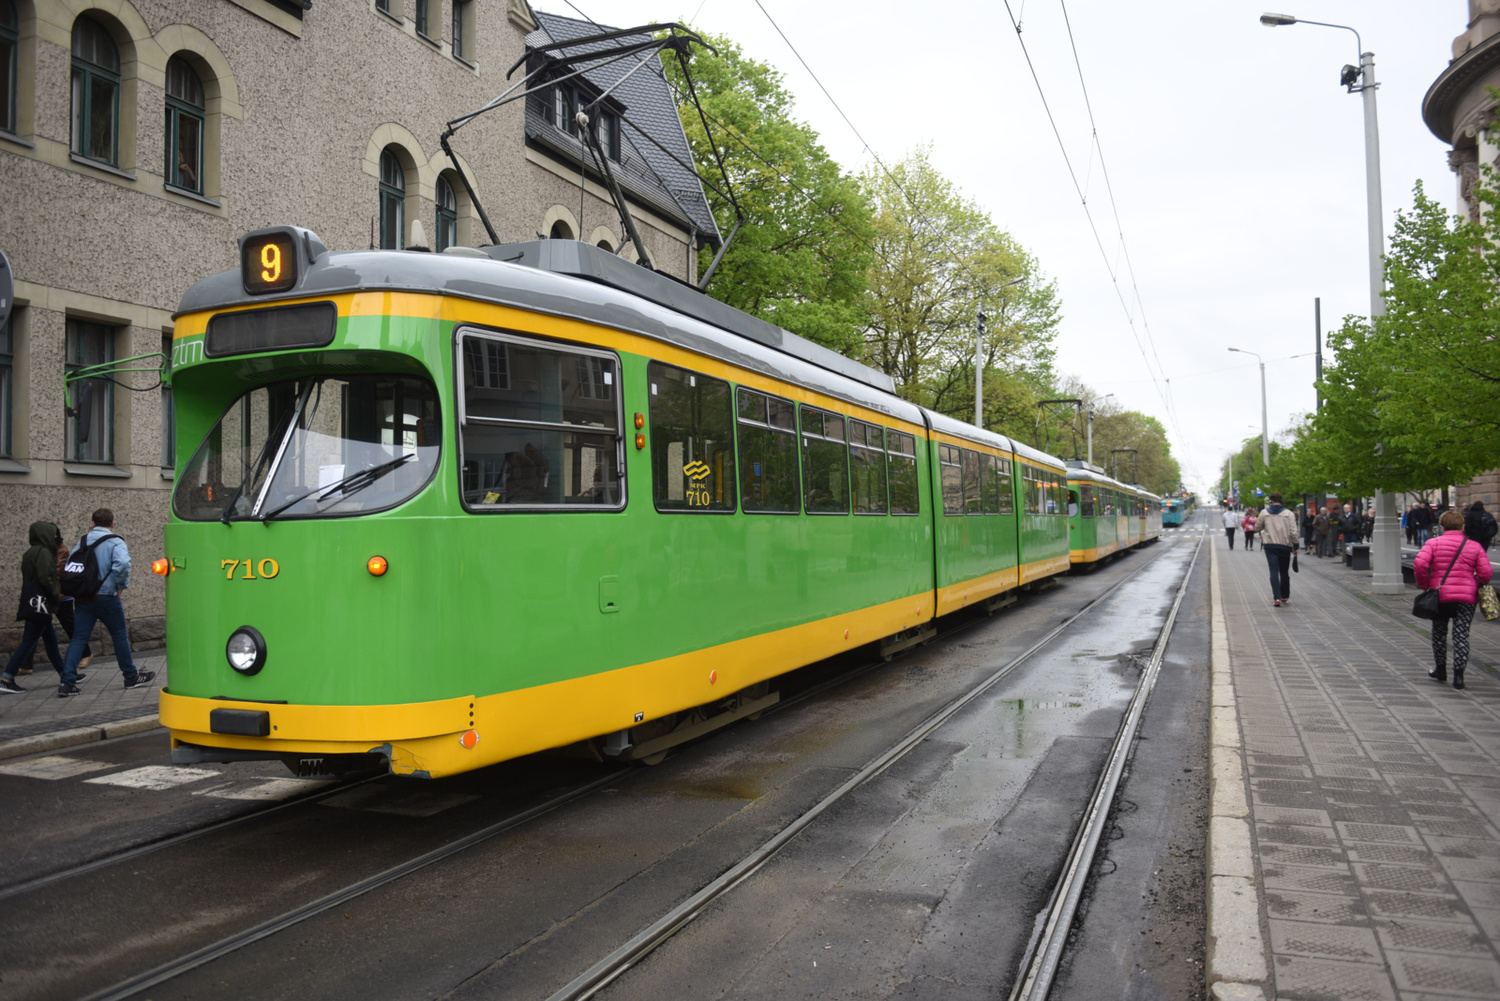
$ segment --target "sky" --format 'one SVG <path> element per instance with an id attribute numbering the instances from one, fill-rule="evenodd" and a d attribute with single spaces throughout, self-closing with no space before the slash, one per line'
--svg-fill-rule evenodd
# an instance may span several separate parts
<path id="1" fill-rule="evenodd" d="M 1441 204 L 1457 209 L 1457 182 L 1446 163 L 1447 146 L 1430 133 L 1420 117 L 1423 95 L 1451 60 L 1453 39 L 1467 28 L 1468 0 L 1007 0 L 923 5 L 886 0 L 540 0 L 535 9 L 621 27 L 675 19 L 734 39 L 748 55 L 777 67 L 796 100 L 794 114 L 818 131 L 827 151 L 848 171 L 894 162 L 925 145 L 934 164 L 1038 259 L 1043 272 L 1058 283 L 1063 316 L 1056 341 L 1058 371 L 1078 377 L 1102 398 L 1162 420 L 1189 488 L 1207 493 L 1226 457 L 1262 429 L 1260 373 L 1255 359 L 1227 348 L 1258 352 L 1265 361 L 1267 418 L 1273 440 L 1314 407 L 1315 298 L 1321 298 L 1323 338 L 1349 314 L 1367 315 L 1370 306 L 1363 100 L 1338 85 L 1341 66 L 1358 62 L 1359 45 L 1350 31 L 1303 24 L 1266 29 L 1258 20 L 1265 10 L 1353 27 L 1375 59 L 1385 242 L 1418 181 Z"/>

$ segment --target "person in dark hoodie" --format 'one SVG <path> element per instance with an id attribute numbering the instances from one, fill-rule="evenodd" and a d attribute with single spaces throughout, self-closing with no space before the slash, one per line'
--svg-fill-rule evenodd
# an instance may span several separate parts
<path id="1" fill-rule="evenodd" d="M 30 526 L 30 547 L 22 557 L 21 568 L 23 585 L 34 582 L 54 608 L 59 603 L 60 595 L 56 565 L 56 552 L 60 538 L 60 531 L 54 523 L 39 520 Z M 17 668 L 28 660 L 38 641 L 42 642 L 54 669 L 62 674 L 63 662 L 50 615 L 45 618 L 24 618 L 25 626 L 22 639 L 0 676 L 0 694 L 18 694 L 27 691 L 15 682 Z"/>

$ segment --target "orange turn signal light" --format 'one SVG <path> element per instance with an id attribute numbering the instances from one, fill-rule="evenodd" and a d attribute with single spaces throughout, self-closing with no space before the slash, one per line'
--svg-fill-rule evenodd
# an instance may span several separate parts
<path id="1" fill-rule="evenodd" d="M 638 430 L 642 430 L 644 427 L 644 415 L 641 413 L 634 413 L 634 427 Z"/>
<path id="2" fill-rule="evenodd" d="M 169 574 L 171 567 L 169 560 L 162 558 L 153 561 L 151 567 L 153 574 L 165 576 Z"/>
<path id="3" fill-rule="evenodd" d="M 645 435 L 638 432 L 635 436 L 635 447 L 639 450 L 643 450 L 645 447 Z"/>
<path id="4" fill-rule="evenodd" d="M 388 566 L 388 562 L 384 557 L 378 556 L 372 556 L 367 562 L 367 569 L 370 574 L 377 577 L 382 576 L 387 572 Z"/>

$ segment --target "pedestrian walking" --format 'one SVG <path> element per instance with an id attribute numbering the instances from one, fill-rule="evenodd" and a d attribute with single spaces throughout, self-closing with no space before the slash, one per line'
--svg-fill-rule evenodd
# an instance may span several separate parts
<path id="1" fill-rule="evenodd" d="M 1464 689 L 1464 671 L 1469 653 L 1469 633 L 1478 597 L 1478 587 L 1492 579 L 1493 571 L 1484 550 L 1465 535 L 1463 515 L 1450 509 L 1440 516 L 1440 524 L 1446 533 L 1430 540 L 1417 555 L 1414 567 L 1417 587 L 1425 589 L 1437 586 L 1442 610 L 1440 617 L 1431 621 L 1432 648 L 1437 667 L 1427 675 L 1441 683 L 1447 680 L 1446 659 L 1449 629 L 1451 623 L 1453 654 L 1453 688 Z"/>
<path id="2" fill-rule="evenodd" d="M 1248 508 L 1240 525 L 1244 534 L 1244 547 L 1246 551 L 1252 551 L 1255 534 L 1257 530 L 1257 519 L 1253 508 Z"/>
<path id="3" fill-rule="evenodd" d="M 55 555 L 60 532 L 55 524 L 45 521 L 31 523 L 29 534 L 30 546 L 21 559 L 22 598 L 16 619 L 25 623 L 22 639 L 0 675 L 0 694 L 23 694 L 26 690 L 15 681 L 20 666 L 29 660 L 39 639 L 54 668 L 61 674 L 64 666 L 52 621 L 53 610 L 60 597 Z"/>
<path id="4" fill-rule="evenodd" d="M 1363 516 L 1362 533 L 1362 537 L 1363 541 L 1368 542 L 1373 538 L 1375 512 L 1373 508 L 1367 508 Z"/>
<path id="5" fill-rule="evenodd" d="M 1415 508 L 1415 505 L 1411 505 L 1402 513 L 1401 524 L 1408 545 L 1415 545 L 1415 526 L 1411 519 L 1411 515 Z"/>
<path id="6" fill-rule="evenodd" d="M 75 629 L 75 601 L 71 596 L 64 595 L 52 610 L 70 642 Z M 59 534 L 56 547 L 56 575 L 60 578 L 66 561 L 69 555 L 69 548 Z M 35 655 L 34 648 L 17 670 L 18 675 L 29 675 L 33 673 L 32 663 Z M 79 664 L 80 668 L 87 667 L 92 659 L 92 651 L 90 646 L 85 644 L 84 654 Z"/>
<path id="7" fill-rule="evenodd" d="M 1282 494 L 1272 492 L 1268 498 L 1269 504 L 1262 512 L 1257 524 L 1257 530 L 1262 536 L 1262 549 L 1268 564 L 1274 607 L 1281 607 L 1289 601 L 1290 579 L 1289 571 L 1293 561 L 1297 542 L 1296 514 L 1282 505 Z"/>
<path id="8" fill-rule="evenodd" d="M 1240 517 L 1230 508 L 1226 508 L 1222 517 L 1222 523 L 1225 530 L 1228 542 L 1228 549 L 1234 550 L 1235 532 L 1240 523 Z"/>
<path id="9" fill-rule="evenodd" d="M 1497 533 L 1497 522 L 1493 515 L 1486 510 L 1481 501 L 1474 501 L 1469 507 L 1464 515 L 1464 535 L 1479 544 L 1487 554 Z"/>
<path id="10" fill-rule="evenodd" d="M 1315 541 L 1316 553 L 1317 558 L 1323 558 L 1328 555 L 1330 533 L 1331 527 L 1329 514 L 1326 510 L 1318 513 L 1313 519 L 1313 529 Z"/>
<path id="11" fill-rule="evenodd" d="M 1412 518 L 1415 528 L 1415 545 L 1423 548 L 1430 537 L 1433 519 L 1431 508 L 1425 501 L 1416 505 L 1412 513 Z"/>
<path id="12" fill-rule="evenodd" d="M 1306 555 L 1313 555 L 1315 544 L 1315 535 L 1314 522 L 1316 515 L 1316 508 L 1314 504 L 1308 503 L 1305 513 L 1299 512 L 1299 518 L 1302 535 L 1302 544 Z"/>
<path id="13" fill-rule="evenodd" d="M 76 620 L 78 629 L 73 634 L 64 663 L 57 696 L 66 697 L 79 694 L 76 672 L 87 640 L 96 622 L 103 622 L 113 641 L 117 660 L 127 689 L 150 684 L 155 677 L 154 671 L 138 671 L 133 661 L 121 598 L 128 587 L 131 563 L 127 545 L 124 539 L 114 533 L 114 515 L 109 509 L 100 508 L 92 514 L 93 527 L 72 552 L 64 574 L 64 583 L 76 575 L 90 584 L 77 596 Z"/>

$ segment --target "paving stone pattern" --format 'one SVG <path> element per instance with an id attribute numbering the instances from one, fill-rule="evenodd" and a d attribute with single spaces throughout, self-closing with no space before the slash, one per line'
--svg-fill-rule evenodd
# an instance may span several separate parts
<path id="1" fill-rule="evenodd" d="M 1433 662 L 1425 624 L 1402 614 L 1413 596 L 1368 597 L 1369 574 L 1355 574 L 1336 561 L 1302 557 L 1288 607 L 1273 608 L 1264 556 L 1235 549 L 1219 561 L 1234 680 L 1249 778 L 1254 845 L 1264 895 L 1277 999 L 1373 999 L 1500 998 L 1500 681 L 1486 666 L 1500 661 L 1500 622 L 1474 621 L 1475 654 L 1462 693 L 1425 677 Z"/>
<path id="2" fill-rule="evenodd" d="M 84 672 L 89 676 L 81 687 L 83 694 L 63 699 L 56 696 L 58 678 L 44 657 L 40 657 L 32 675 L 19 677 L 17 681 L 28 689 L 25 695 L 0 695 L 0 741 L 80 727 L 92 726 L 156 713 L 161 690 L 167 683 L 166 651 L 161 649 L 133 655 L 137 669 L 158 672 L 150 687 L 125 690 L 116 659 L 112 656 L 96 656 Z"/>

